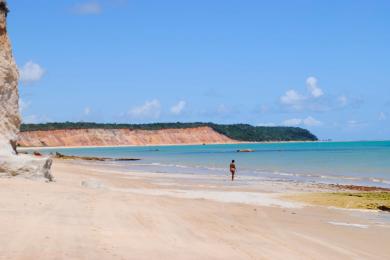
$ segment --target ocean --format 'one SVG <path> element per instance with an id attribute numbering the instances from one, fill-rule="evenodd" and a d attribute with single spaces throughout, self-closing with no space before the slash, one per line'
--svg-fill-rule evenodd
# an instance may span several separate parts
<path id="1" fill-rule="evenodd" d="M 237 177 L 244 176 L 251 176 L 268 180 L 342 184 L 363 185 L 390 188 L 390 141 L 372 141 L 368 142 L 330 142 L 264 143 L 238 144 L 166 146 L 130 147 L 69 148 L 55 148 L 41 150 L 45 153 L 59 152 L 67 155 L 90 156 L 122 158 L 139 158 L 141 161 L 121 162 L 115 162 L 116 166 L 124 170 L 134 171 L 179 173 L 190 174 L 229 175 L 228 167 L 231 160 L 235 159 L 237 167 Z M 248 153 L 236 152 L 243 149 L 250 149 L 254 151 Z"/>

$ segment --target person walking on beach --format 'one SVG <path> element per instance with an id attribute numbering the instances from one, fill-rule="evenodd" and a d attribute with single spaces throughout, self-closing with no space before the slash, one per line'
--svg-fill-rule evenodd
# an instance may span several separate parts
<path id="1" fill-rule="evenodd" d="M 233 161 L 230 163 L 230 170 L 232 178 L 232 181 L 234 181 L 235 172 L 236 172 L 235 160 L 231 160 Z"/>

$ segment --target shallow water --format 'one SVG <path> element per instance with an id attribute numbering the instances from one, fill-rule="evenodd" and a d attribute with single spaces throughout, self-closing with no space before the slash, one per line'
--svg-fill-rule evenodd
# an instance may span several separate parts
<path id="1" fill-rule="evenodd" d="M 203 145 L 172 146 L 134 147 L 75 148 L 57 149 L 46 149 L 44 153 L 58 152 L 69 155 L 110 157 L 121 158 L 127 157 L 143 159 L 141 161 L 129 162 L 117 162 L 116 165 L 124 169 L 154 172 L 164 172 L 194 174 L 228 175 L 228 165 L 232 159 L 236 160 L 238 176 L 253 176 L 268 179 L 322 183 L 330 183 L 364 185 L 386 187 L 390 188 L 390 141 L 377 141 L 373 142 L 329 142 L 295 143 L 245 144 Z M 255 152 L 247 153 L 237 153 L 241 149 L 251 149 Z"/>

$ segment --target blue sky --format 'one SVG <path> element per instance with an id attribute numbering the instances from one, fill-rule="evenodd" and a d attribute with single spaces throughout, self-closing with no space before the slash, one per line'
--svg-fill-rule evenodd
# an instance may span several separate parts
<path id="1" fill-rule="evenodd" d="M 67 121 L 123 122 L 127 123 L 181 121 L 211 121 L 219 123 L 249 123 L 255 125 L 288 125 L 308 128 L 322 139 L 349 140 L 374 139 L 390 139 L 390 1 L 287 1 L 203 0 L 185 1 L 85 0 L 63 1 L 41 0 L 10 0 L 9 31 L 13 43 L 15 57 L 21 72 L 20 92 L 24 122 Z"/>

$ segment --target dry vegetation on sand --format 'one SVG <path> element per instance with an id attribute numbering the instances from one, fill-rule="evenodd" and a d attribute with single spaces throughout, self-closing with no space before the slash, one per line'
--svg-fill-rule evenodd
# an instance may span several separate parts
<path id="1" fill-rule="evenodd" d="M 332 206 L 341 208 L 362 209 L 373 209 L 377 210 L 390 211 L 390 192 L 337 192 L 333 193 L 308 193 L 300 194 L 289 196 L 290 199 L 296 200 L 311 204 L 317 205 L 328 206 Z"/>

